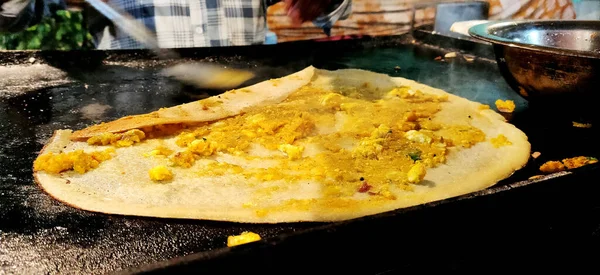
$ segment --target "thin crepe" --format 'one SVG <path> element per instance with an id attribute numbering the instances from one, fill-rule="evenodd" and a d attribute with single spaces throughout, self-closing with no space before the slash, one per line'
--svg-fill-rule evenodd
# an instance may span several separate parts
<path id="1" fill-rule="evenodd" d="M 146 159 L 142 155 L 161 145 L 174 143 L 174 137 L 151 139 L 131 147 L 118 148 L 115 157 L 102 163 L 99 167 L 84 174 L 78 174 L 72 171 L 57 175 L 35 171 L 34 176 L 41 188 L 56 199 L 77 208 L 101 213 L 170 218 L 181 218 L 256 223 L 272 223 L 306 221 L 333 221 L 350 219 L 457 196 L 484 189 L 507 177 L 526 164 L 530 151 L 530 145 L 525 134 L 514 126 L 506 122 L 502 116 L 480 104 L 407 79 L 353 69 L 330 71 L 309 67 L 299 72 L 282 78 L 260 83 L 249 87 L 228 92 L 220 96 L 161 110 L 147 115 L 133 116 L 81 130 L 74 133 L 69 130 L 58 130 L 40 153 L 69 151 L 79 149 L 90 151 L 102 150 L 103 146 L 92 146 L 78 140 L 107 131 L 115 132 L 167 123 L 208 122 L 239 114 L 247 107 L 280 103 L 295 91 L 308 84 L 329 89 L 338 85 L 357 86 L 365 83 L 385 91 L 397 86 L 407 86 L 425 93 L 449 96 L 447 102 L 442 103 L 442 110 L 434 116 L 434 121 L 447 124 L 456 123 L 468 124 L 481 129 L 489 138 L 504 134 L 512 144 L 496 148 L 489 141 L 477 143 L 474 147 L 454 150 L 448 155 L 446 163 L 428 170 L 423 183 L 416 186 L 413 191 L 393 190 L 396 200 L 378 200 L 343 198 L 337 199 L 324 197 L 322 183 L 313 181 L 293 184 L 279 181 L 261 182 L 234 174 L 228 174 L 218 177 L 199 176 L 195 169 L 173 168 L 175 178 L 167 183 L 154 183 L 148 177 L 148 172 L 154 165 L 163 164 L 160 160 Z M 258 201 L 252 197 L 264 187 L 286 187 L 276 188 Z M 221 162 L 240 161 L 227 154 L 220 154 L 214 158 Z M 207 104 L 216 100 L 224 101 L 216 108 L 202 108 Z M 265 161 L 245 163 L 250 166 L 263 166 Z M 200 167 L 204 164 L 200 160 L 195 166 Z"/>

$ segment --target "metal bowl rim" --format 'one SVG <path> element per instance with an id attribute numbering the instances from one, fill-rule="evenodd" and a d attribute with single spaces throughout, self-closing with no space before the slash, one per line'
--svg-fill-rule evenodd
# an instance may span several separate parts
<path id="1" fill-rule="evenodd" d="M 497 21 L 479 24 L 469 28 L 468 32 L 473 37 L 488 42 L 501 45 L 523 49 L 539 52 L 577 57 L 600 59 L 600 53 L 597 53 L 589 51 L 582 51 L 548 46 L 534 45 L 536 44 L 518 42 L 491 34 L 489 30 L 493 28 L 501 29 L 510 26 L 524 25 L 544 23 L 559 23 L 557 24 L 566 23 L 591 24 L 600 25 L 600 21 L 594 20 L 561 20 L 544 19 L 540 20 L 507 20 Z"/>

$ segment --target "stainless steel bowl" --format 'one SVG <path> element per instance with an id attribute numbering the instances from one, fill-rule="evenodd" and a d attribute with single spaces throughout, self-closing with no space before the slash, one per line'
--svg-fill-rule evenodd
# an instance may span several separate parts
<path id="1" fill-rule="evenodd" d="M 471 36 L 488 42 L 493 45 L 498 65 L 503 76 L 510 86 L 528 101 L 545 101 L 558 102 L 570 106 L 595 99 L 600 88 L 600 21 L 564 20 L 537 20 L 535 21 L 500 21 L 481 24 L 470 28 L 468 32 Z"/>

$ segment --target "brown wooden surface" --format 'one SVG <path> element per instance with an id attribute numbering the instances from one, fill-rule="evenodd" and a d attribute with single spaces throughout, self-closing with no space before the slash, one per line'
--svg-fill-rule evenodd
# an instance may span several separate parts
<path id="1" fill-rule="evenodd" d="M 331 33 L 331 37 L 342 36 L 361 36 L 365 35 L 372 36 L 395 35 L 406 33 L 410 28 L 413 5 L 432 1 L 402 0 L 353 0 L 353 14 L 347 19 L 336 23 Z M 488 0 L 490 4 L 490 19 L 497 19 L 513 18 L 520 19 L 524 18 L 533 19 L 539 18 L 566 19 L 575 18 L 574 8 L 570 0 Z M 278 42 L 328 38 L 321 29 L 315 27 L 310 23 L 306 23 L 299 27 L 293 26 L 285 13 L 283 2 L 269 8 L 267 18 L 269 29 L 278 36 Z M 435 16 L 435 7 L 431 7 L 423 9 L 416 9 L 415 26 L 425 23 L 432 23 Z"/>

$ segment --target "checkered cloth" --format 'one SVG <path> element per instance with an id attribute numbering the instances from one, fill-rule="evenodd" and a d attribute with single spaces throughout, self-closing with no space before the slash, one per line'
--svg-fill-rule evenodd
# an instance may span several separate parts
<path id="1" fill-rule="evenodd" d="M 268 30 L 266 20 L 267 8 L 280 0 L 109 0 L 109 4 L 124 10 L 143 23 L 151 30 L 155 32 L 161 48 L 205 47 L 262 44 L 266 42 Z M 90 29 L 98 49 L 131 49 L 144 48 L 144 46 L 111 24 L 103 16 L 91 16 Z M 317 26 L 323 28 L 326 33 L 336 21 L 347 18 L 351 12 L 351 0 L 341 0 L 331 8 L 332 12 L 316 19 L 313 23 Z M 22 14 L 35 14 L 31 11 L 36 5 L 27 5 L 23 10 Z M 33 2 L 38 1 L 57 1 L 55 0 L 28 0 Z M 8 0 L 18 2 L 26 2 L 26 0 Z"/>

